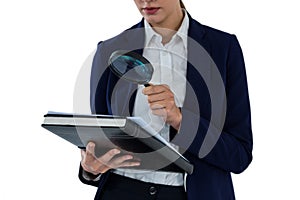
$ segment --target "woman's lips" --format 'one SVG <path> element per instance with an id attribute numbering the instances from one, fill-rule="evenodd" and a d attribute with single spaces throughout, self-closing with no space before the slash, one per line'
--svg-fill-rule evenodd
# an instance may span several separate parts
<path id="1" fill-rule="evenodd" d="M 143 10 L 145 13 L 145 14 L 149 15 L 153 15 L 160 9 L 157 7 L 145 7 L 147 8 L 143 8 Z"/>

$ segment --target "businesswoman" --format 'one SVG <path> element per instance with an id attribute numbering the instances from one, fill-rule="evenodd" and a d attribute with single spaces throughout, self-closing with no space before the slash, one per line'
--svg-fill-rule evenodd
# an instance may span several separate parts
<path id="1" fill-rule="evenodd" d="M 235 36 L 209 27 L 201 24 L 192 18 L 185 9 L 183 3 L 179 0 L 133 0 L 143 17 L 142 21 L 115 37 L 99 43 L 94 58 L 91 75 L 90 100 L 92 113 L 128 116 L 132 115 L 141 117 L 152 126 L 166 139 L 184 151 L 184 155 L 194 166 L 194 173 L 187 175 L 180 172 L 152 171 L 133 169 L 142 163 L 132 159 L 131 155 L 121 155 L 119 149 L 113 149 L 98 158 L 94 153 L 96 147 L 92 141 L 88 144 L 86 150 L 81 152 L 82 157 L 79 175 L 80 180 L 84 183 L 98 187 L 95 199 L 110 200 L 115 199 L 132 200 L 136 199 L 179 200 L 228 200 L 235 199 L 231 173 L 241 173 L 247 168 L 252 159 L 252 137 L 249 100 L 244 62 L 240 46 Z M 154 65 L 154 73 L 148 88 L 120 79 L 107 68 L 108 59 L 113 52 L 120 49 L 125 50 L 132 50 L 146 57 Z"/>

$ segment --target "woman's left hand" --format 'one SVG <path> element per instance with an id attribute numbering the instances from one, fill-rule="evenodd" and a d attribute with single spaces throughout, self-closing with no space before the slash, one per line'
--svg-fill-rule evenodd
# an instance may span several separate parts
<path id="1" fill-rule="evenodd" d="M 168 124 L 172 126 L 174 129 L 178 130 L 180 126 L 182 118 L 181 112 L 179 108 L 176 105 L 174 97 L 174 94 L 170 89 L 168 85 L 162 84 L 164 85 L 151 85 L 143 89 L 143 94 L 148 96 L 148 102 L 151 110 L 154 115 L 162 116 Z"/>

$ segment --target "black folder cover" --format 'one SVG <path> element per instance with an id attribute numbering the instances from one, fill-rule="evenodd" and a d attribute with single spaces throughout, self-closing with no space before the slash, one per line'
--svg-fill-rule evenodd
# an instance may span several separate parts
<path id="1" fill-rule="evenodd" d="M 96 155 L 100 156 L 108 150 L 114 148 L 118 148 L 124 153 L 130 153 L 135 157 L 133 158 L 141 161 L 141 165 L 133 168 L 138 169 L 159 170 L 177 172 L 185 172 L 189 174 L 193 173 L 193 165 L 168 143 L 157 134 L 150 133 L 140 126 L 136 121 L 129 117 L 121 117 L 98 115 L 86 115 L 50 112 L 44 116 L 44 122 L 41 126 L 64 139 L 81 148 L 85 148 L 88 142 L 92 141 L 96 143 Z"/>

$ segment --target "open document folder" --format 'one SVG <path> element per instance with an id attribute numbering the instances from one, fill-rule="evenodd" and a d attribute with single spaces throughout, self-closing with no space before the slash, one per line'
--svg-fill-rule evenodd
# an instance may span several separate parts
<path id="1" fill-rule="evenodd" d="M 132 154 L 135 159 L 140 161 L 142 165 L 135 167 L 130 167 L 136 169 L 161 170 L 166 171 L 181 172 L 185 172 L 189 174 L 193 173 L 193 165 L 185 158 L 163 138 L 143 121 L 140 117 L 125 117 L 102 115 L 84 115 L 67 113 L 49 112 L 44 117 L 43 127 L 48 130 L 64 139 L 81 148 L 85 148 L 88 142 L 92 141 L 96 144 L 96 148 L 95 152 L 98 157 L 113 148 L 118 148 L 124 153 Z"/>

